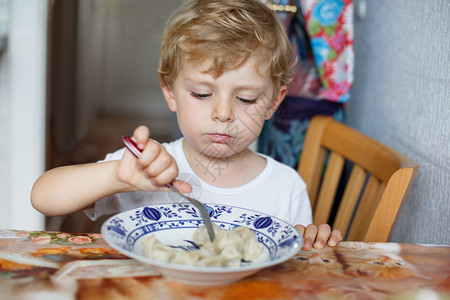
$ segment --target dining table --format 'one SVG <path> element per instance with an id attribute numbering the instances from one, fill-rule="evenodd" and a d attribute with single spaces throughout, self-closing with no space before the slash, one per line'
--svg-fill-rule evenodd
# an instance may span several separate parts
<path id="1" fill-rule="evenodd" d="M 122 254 L 110 246 L 99 233 L 73 233 L 49 231 L 31 231 L 4 229 L 0 231 L 0 299 L 204 299 L 450 299 L 450 245 L 401 243 L 372 243 L 345 241 L 341 242 L 335 247 L 325 247 L 319 250 L 304 251 L 300 250 L 295 256 L 277 265 L 263 269 L 250 276 L 232 283 L 217 285 L 188 284 L 163 277 L 147 266 Z"/>

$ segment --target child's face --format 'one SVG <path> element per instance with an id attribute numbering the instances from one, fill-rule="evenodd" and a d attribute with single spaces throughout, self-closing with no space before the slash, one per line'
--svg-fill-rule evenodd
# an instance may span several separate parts
<path id="1" fill-rule="evenodd" d="M 255 65 L 259 65 L 253 56 L 246 63 L 237 69 L 228 71 L 215 79 L 210 75 L 202 72 L 208 65 L 193 63 L 184 59 L 181 64 L 180 71 L 171 89 L 167 87 L 162 87 L 163 92 L 170 109 L 177 112 L 177 118 L 180 129 L 189 145 L 196 151 L 211 157 L 229 157 L 239 153 L 245 149 L 256 140 L 260 133 L 265 120 L 269 119 L 283 99 L 286 91 L 286 86 L 281 87 L 279 91 L 273 99 L 274 89 L 272 81 L 266 65 L 259 63 L 260 72 L 255 71 Z"/>

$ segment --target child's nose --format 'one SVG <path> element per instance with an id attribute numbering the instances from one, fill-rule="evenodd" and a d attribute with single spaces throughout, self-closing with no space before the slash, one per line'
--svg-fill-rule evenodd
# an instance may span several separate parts
<path id="1" fill-rule="evenodd" d="M 212 116 L 213 120 L 217 120 L 221 122 L 228 122 L 233 120 L 234 118 L 234 114 L 231 101 L 225 98 L 220 98 L 215 101 L 212 113 Z"/>

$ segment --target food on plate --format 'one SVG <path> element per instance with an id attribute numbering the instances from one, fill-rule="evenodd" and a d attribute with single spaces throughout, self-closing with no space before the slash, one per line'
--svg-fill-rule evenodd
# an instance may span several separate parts
<path id="1" fill-rule="evenodd" d="M 186 265 L 212 267 L 236 267 L 240 266 L 242 261 L 248 262 L 252 262 L 258 259 L 263 254 L 264 250 L 263 244 L 259 242 L 254 231 L 244 226 L 237 227 L 232 230 L 225 230 L 213 224 L 215 235 L 216 236 L 213 242 L 210 241 L 205 225 L 200 227 L 194 232 L 193 239 L 193 243 L 199 248 L 189 251 L 187 251 L 165 245 L 158 241 L 154 235 L 144 237 L 143 242 L 143 252 L 144 256 L 160 261 Z"/>

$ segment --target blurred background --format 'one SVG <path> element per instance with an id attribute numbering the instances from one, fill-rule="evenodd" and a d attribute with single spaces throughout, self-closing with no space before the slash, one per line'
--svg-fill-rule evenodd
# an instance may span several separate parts
<path id="1" fill-rule="evenodd" d="M 29 197 L 32 184 L 45 170 L 63 165 L 97 161 L 121 146 L 120 135 L 131 134 L 136 125 L 145 124 L 149 126 L 155 139 L 161 142 L 173 140 L 179 136 L 174 114 L 168 110 L 157 81 L 157 66 L 161 34 L 169 17 L 184 1 L 180 0 L 0 0 L 0 228 L 35 230 L 47 228 L 82 232 L 98 230 L 101 219 L 95 224 L 89 223 L 82 212 L 65 218 L 47 219 L 31 207 Z M 400 242 L 435 243 L 450 243 L 450 80 L 450 2 L 446 0 L 425 1 L 417 0 L 354 0 L 354 48 L 355 52 L 354 81 L 350 100 L 346 105 L 347 124 L 410 157 L 420 165 L 419 172 L 401 213 L 392 240 Z"/>

